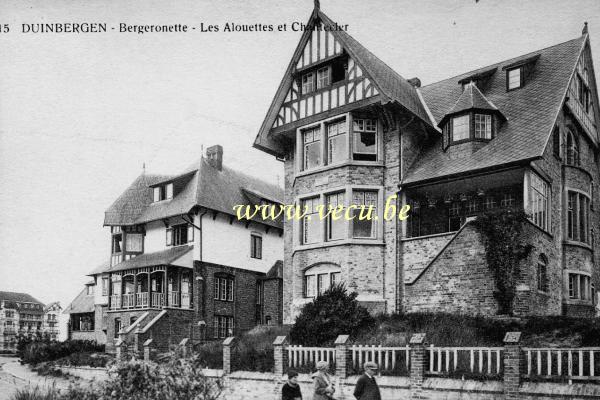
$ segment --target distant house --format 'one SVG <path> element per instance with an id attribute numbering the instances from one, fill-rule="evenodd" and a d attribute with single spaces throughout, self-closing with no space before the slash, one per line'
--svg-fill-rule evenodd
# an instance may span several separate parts
<path id="1" fill-rule="evenodd" d="M 59 318 L 60 312 L 62 308 L 59 302 L 54 302 L 45 306 L 44 309 L 43 323 L 42 325 L 43 335 L 47 337 L 52 340 L 58 340 L 60 336 L 60 327 Z"/>
<path id="2" fill-rule="evenodd" d="M 97 329 L 94 297 L 95 283 L 93 280 L 87 283 L 84 288 L 70 304 L 64 309 L 63 314 L 69 314 L 67 338 L 75 340 L 94 340 L 100 343 L 105 343 L 105 337 L 101 329 Z"/>
<path id="3" fill-rule="evenodd" d="M 15 350 L 19 337 L 37 338 L 42 336 L 43 330 L 44 304 L 30 295 L 25 293 L 7 292 L 0 292 L 0 350 Z"/>
<path id="4" fill-rule="evenodd" d="M 187 337 L 195 341 L 219 339 L 250 329 L 258 324 L 280 324 L 282 320 L 282 289 L 283 229 L 281 221 L 256 219 L 240 221 L 235 216 L 234 205 L 280 204 L 283 200 L 283 189 L 225 166 L 222 147 L 218 145 L 207 149 L 207 155 L 178 175 L 140 175 L 106 211 L 104 225 L 110 228 L 111 253 L 106 264 L 89 273 L 94 279 L 65 312 L 71 313 L 71 331 L 73 336 L 87 334 L 107 343 L 107 351 L 112 351 L 117 340 L 139 344 L 152 337 L 156 346 L 165 348 Z"/>

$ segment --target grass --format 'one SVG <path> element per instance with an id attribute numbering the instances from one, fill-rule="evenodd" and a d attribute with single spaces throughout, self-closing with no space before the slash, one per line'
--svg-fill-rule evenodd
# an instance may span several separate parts
<path id="1" fill-rule="evenodd" d="M 17 390 L 10 400 L 58 400 L 60 397 L 59 392 L 56 388 L 42 389 L 38 387 L 31 388 L 26 388 Z"/>

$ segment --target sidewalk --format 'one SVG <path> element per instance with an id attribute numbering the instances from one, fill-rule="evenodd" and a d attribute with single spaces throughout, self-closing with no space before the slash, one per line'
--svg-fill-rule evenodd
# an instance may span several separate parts
<path id="1" fill-rule="evenodd" d="M 31 370 L 26 366 L 19 363 L 18 359 L 14 359 L 14 361 L 7 362 L 1 366 L 3 372 L 13 376 L 15 378 L 25 382 L 33 387 L 48 388 L 54 387 L 58 389 L 65 389 L 77 382 L 75 381 L 71 381 L 64 378 L 54 377 L 46 377 L 38 375 L 37 373 Z"/>

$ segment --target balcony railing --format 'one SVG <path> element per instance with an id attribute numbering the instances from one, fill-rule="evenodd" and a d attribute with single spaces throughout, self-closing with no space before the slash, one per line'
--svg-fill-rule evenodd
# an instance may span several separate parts
<path id="1" fill-rule="evenodd" d="M 128 293 L 130 294 L 126 294 L 122 295 L 122 308 L 133 308 L 135 305 L 135 295 L 132 293 Z"/>
<path id="2" fill-rule="evenodd" d="M 578 95 L 571 88 L 569 91 L 569 99 L 567 104 L 582 125 L 583 125 L 590 135 L 596 138 L 596 126 L 593 121 L 585 110 L 582 104 L 578 100 Z"/>
<path id="3" fill-rule="evenodd" d="M 121 295 L 112 295 L 111 297 L 111 301 L 110 308 L 112 309 L 116 309 L 121 308 Z"/>
<path id="4" fill-rule="evenodd" d="M 171 291 L 173 292 L 169 292 L 169 305 L 172 306 L 177 307 L 180 305 L 179 302 L 179 292 L 177 291 Z"/>
<path id="5" fill-rule="evenodd" d="M 152 301 L 151 306 L 154 307 L 161 307 L 165 305 L 165 295 L 162 293 L 152 293 Z"/>
<path id="6" fill-rule="evenodd" d="M 136 307 L 147 307 L 148 305 L 148 292 L 141 292 L 136 294 Z"/>

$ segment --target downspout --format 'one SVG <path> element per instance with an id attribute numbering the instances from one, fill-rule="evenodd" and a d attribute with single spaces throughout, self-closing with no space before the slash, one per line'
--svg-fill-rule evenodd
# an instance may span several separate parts
<path id="1" fill-rule="evenodd" d="M 201 265 L 203 258 L 203 229 L 202 220 L 207 211 L 205 208 L 199 216 L 198 226 L 199 234 L 199 262 Z M 204 276 L 200 275 L 198 295 L 198 301 L 199 306 L 197 310 L 197 314 L 199 311 L 201 298 L 200 295 L 200 288 L 202 288 L 201 294 L 205 294 L 206 280 Z M 205 317 L 205 312 L 206 310 L 205 301 L 202 301 L 202 311 L 201 315 L 204 320 Z M 196 320 L 199 320 L 198 315 L 197 316 Z M 199 273 L 203 272 L 201 270 Z"/>

